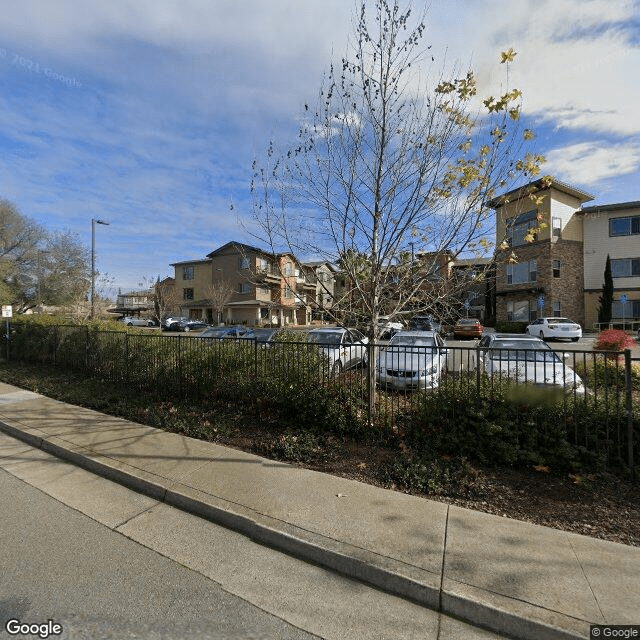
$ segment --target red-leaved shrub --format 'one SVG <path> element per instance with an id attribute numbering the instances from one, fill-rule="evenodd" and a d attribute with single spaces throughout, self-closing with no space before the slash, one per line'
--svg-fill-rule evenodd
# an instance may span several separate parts
<path id="1" fill-rule="evenodd" d="M 615 329 L 608 329 L 601 333 L 594 347 L 595 350 L 614 351 L 622 351 L 628 348 L 632 348 L 636 346 L 636 341 L 623 330 Z"/>

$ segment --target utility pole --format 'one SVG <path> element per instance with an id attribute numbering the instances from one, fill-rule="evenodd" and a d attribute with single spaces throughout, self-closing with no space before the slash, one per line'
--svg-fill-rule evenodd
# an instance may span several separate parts
<path id="1" fill-rule="evenodd" d="M 94 307 L 95 289 L 95 232 L 96 224 L 109 225 L 109 222 L 99 219 L 92 218 L 92 240 L 91 263 L 91 309 L 90 318 L 93 319 L 94 317 L 95 305 Z"/>

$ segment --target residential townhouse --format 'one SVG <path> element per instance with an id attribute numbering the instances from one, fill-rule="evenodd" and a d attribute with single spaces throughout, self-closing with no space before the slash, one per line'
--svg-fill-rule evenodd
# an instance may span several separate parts
<path id="1" fill-rule="evenodd" d="M 208 322 L 215 322 L 217 314 L 216 305 L 222 306 L 222 320 L 227 323 L 243 323 L 251 325 L 264 325 L 268 324 L 282 326 L 297 324 L 305 325 L 311 322 L 312 307 L 315 303 L 317 285 L 313 267 L 302 265 L 291 253 L 275 254 L 247 244 L 232 241 L 209 253 L 206 259 L 174 263 L 176 286 L 182 289 L 183 299 L 181 305 L 183 312 L 190 317 L 204 319 Z M 220 297 L 220 289 L 228 290 L 228 295 Z"/>
<path id="2" fill-rule="evenodd" d="M 610 254 L 614 276 L 615 298 L 612 321 L 617 324 L 626 323 L 629 328 L 640 321 L 640 202 L 633 202 L 584 207 L 584 203 L 594 200 L 594 196 L 552 178 L 550 182 L 539 180 L 499 196 L 487 204 L 496 210 L 496 246 L 507 246 L 496 252 L 496 320 L 501 321 L 529 321 L 542 316 L 568 316 L 589 329 L 597 327 L 599 299 L 602 293 L 606 257 Z M 547 228 L 537 228 L 542 220 Z"/>

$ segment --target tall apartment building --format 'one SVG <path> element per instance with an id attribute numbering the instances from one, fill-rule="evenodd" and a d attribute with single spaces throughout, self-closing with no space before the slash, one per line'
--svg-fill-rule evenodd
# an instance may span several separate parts
<path id="1" fill-rule="evenodd" d="M 507 248 L 496 252 L 496 320 L 528 321 L 541 316 L 567 316 L 590 329 L 597 327 L 599 300 L 602 292 L 606 259 L 610 255 L 615 293 L 611 321 L 629 327 L 640 322 L 640 201 L 583 207 L 583 203 L 593 200 L 594 196 L 556 180 L 549 182 L 538 180 L 496 198 L 487 204 L 496 210 L 496 246 L 506 243 Z M 541 220 L 547 224 L 547 228 L 532 234 Z"/>
<path id="2" fill-rule="evenodd" d="M 614 300 L 612 310 L 612 321 L 625 325 L 640 320 L 640 201 L 587 207 L 582 209 L 584 236 L 584 274 L 585 326 L 592 327 L 598 322 L 599 299 L 602 292 L 607 254 L 611 259 L 611 268 L 614 287 Z"/>
<path id="3" fill-rule="evenodd" d="M 496 247 L 505 247 L 496 253 L 496 320 L 501 321 L 529 321 L 542 316 L 567 316 L 582 324 L 585 320 L 583 222 L 581 210 L 583 203 L 593 200 L 594 196 L 556 180 L 548 182 L 541 179 L 497 197 L 487 204 L 496 210 Z M 542 220 L 548 227 L 533 233 Z"/>

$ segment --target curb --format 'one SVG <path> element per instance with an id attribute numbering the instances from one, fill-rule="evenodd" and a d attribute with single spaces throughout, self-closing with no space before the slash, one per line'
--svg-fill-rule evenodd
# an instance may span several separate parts
<path id="1" fill-rule="evenodd" d="M 459 583 L 443 584 L 443 577 L 401 562 L 309 531 L 259 513 L 247 507 L 186 487 L 181 492 L 179 483 L 168 487 L 149 472 L 145 472 L 146 478 L 110 464 L 113 459 L 81 448 L 71 450 L 0 419 L 0 431 L 77 466 L 163 503 L 240 533 L 259 543 L 424 606 L 494 632 L 523 640 L 582 640 L 589 637 L 589 623 L 503 596 L 486 592 Z M 496 602 L 480 602 L 475 596 L 481 595 Z M 188 493 L 200 493 L 206 501 Z M 513 609 L 520 609 L 520 613 L 514 613 Z"/>

